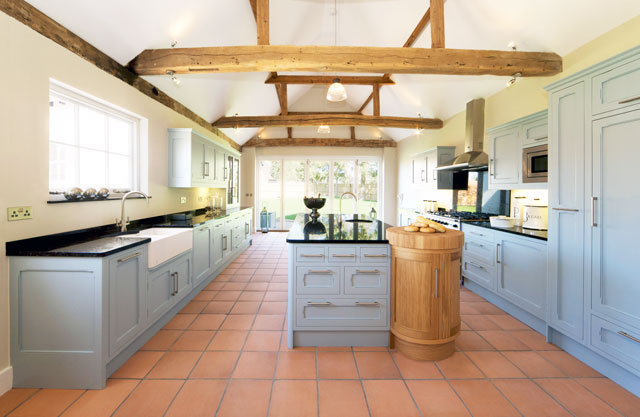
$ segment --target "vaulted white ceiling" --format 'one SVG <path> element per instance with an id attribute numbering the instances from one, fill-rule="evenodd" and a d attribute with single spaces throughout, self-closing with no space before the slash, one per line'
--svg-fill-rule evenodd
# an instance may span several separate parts
<path id="1" fill-rule="evenodd" d="M 121 0 L 99 1 L 75 0 L 26 0 L 31 4 L 122 64 L 126 64 L 144 49 L 165 48 L 175 39 L 180 47 L 249 45 L 256 44 L 256 26 L 248 0 Z M 520 51 L 550 51 L 564 55 L 609 30 L 640 14 L 640 0 L 612 0 L 604 6 L 602 0 L 448 0 L 445 4 L 446 47 L 472 49 L 507 49 L 508 42 L 515 41 Z M 402 46 L 428 7 L 428 0 L 270 0 L 270 42 L 275 45 Z M 212 122 L 224 115 L 277 115 L 280 110 L 274 86 L 264 84 L 267 73 L 180 75 L 181 83 L 177 88 L 166 76 L 150 76 L 146 79 L 205 119 Z M 381 88 L 381 114 L 393 116 L 447 118 L 464 109 L 465 103 L 471 99 L 490 95 L 505 87 L 505 77 L 482 76 L 478 77 L 415 75 L 393 75 L 396 85 Z M 302 107 L 307 111 L 327 111 L 327 104 L 313 87 L 289 85 L 288 99 L 292 109 Z M 370 86 L 348 86 L 348 109 L 358 109 L 370 93 Z M 228 129 L 224 132 L 241 144 L 256 135 L 257 129 Z M 402 129 L 386 129 L 384 134 L 399 141 L 413 133 Z M 429 29 L 415 43 L 415 47 L 430 47 Z M 369 138 L 377 133 L 369 129 L 358 129 L 358 137 Z M 295 136 L 314 136 L 310 129 L 297 128 Z"/>

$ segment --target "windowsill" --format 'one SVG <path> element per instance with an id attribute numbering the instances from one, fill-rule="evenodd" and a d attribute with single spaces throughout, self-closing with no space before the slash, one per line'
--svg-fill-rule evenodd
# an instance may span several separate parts
<path id="1" fill-rule="evenodd" d="M 75 200 L 68 200 L 63 197 L 65 196 L 59 196 L 62 198 L 58 199 L 48 200 L 46 204 L 72 203 L 94 202 L 115 201 L 121 201 L 123 196 L 110 196 L 105 199 L 93 199 L 89 200 L 85 199 Z M 140 196 L 130 197 L 126 200 L 135 199 L 144 199 L 144 197 Z M 149 198 L 153 198 L 150 195 Z"/>

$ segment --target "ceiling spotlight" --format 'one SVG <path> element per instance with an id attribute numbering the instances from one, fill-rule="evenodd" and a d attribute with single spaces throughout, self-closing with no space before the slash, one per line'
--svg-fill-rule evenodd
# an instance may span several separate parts
<path id="1" fill-rule="evenodd" d="M 343 101 L 347 99 L 347 93 L 344 85 L 340 83 L 340 78 L 335 78 L 333 82 L 328 89 L 326 97 L 327 100 L 333 102 L 339 102 Z"/>
<path id="2" fill-rule="evenodd" d="M 416 127 L 415 133 L 416 131 L 416 135 L 420 135 L 422 133 L 423 129 L 418 127 L 417 129 Z M 422 113 L 418 113 L 418 118 L 422 119 L 423 118 L 421 114 Z"/>
<path id="3" fill-rule="evenodd" d="M 518 72 L 518 73 L 513 74 L 512 78 L 511 78 L 506 82 L 506 86 L 509 87 L 513 86 L 517 81 L 517 78 L 521 77 L 522 74 Z"/>
<path id="4" fill-rule="evenodd" d="M 173 48 L 177 45 L 178 41 L 174 39 L 174 40 L 171 41 L 170 46 L 172 48 Z"/>
<path id="5" fill-rule="evenodd" d="M 173 83 L 177 86 L 179 86 L 181 82 L 180 79 L 177 78 L 174 71 L 170 70 L 167 70 L 166 73 L 171 79 Z"/>
<path id="6" fill-rule="evenodd" d="M 320 125 L 319 127 L 318 125 L 317 133 L 322 134 L 330 134 L 330 126 L 326 125 Z"/>

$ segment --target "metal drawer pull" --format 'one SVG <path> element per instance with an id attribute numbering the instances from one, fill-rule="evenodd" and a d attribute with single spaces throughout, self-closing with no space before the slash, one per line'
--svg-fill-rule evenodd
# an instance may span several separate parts
<path id="1" fill-rule="evenodd" d="M 324 256 L 325 255 L 319 254 L 314 255 L 306 254 L 300 254 L 300 257 L 311 258 L 323 258 Z"/>
<path id="2" fill-rule="evenodd" d="M 389 256 L 386 254 L 376 254 L 378 255 L 370 254 L 364 254 L 364 257 L 373 258 L 386 258 Z"/>
<path id="3" fill-rule="evenodd" d="M 334 273 L 330 270 L 309 270 L 308 273 L 313 274 L 332 274 Z"/>
<path id="4" fill-rule="evenodd" d="M 481 244 L 475 242 L 469 241 L 471 242 L 467 242 L 470 243 L 479 247 L 485 247 L 483 246 L 485 245 Z"/>
<path id="5" fill-rule="evenodd" d="M 124 258 L 122 258 L 117 261 L 118 263 L 122 263 L 137 257 L 141 255 L 143 253 L 139 252 L 137 252 Z"/>
<path id="6" fill-rule="evenodd" d="M 598 225 L 596 222 L 595 217 L 595 213 L 597 197 L 592 196 L 591 199 L 591 226 L 593 227 L 597 227 Z"/>
<path id="7" fill-rule="evenodd" d="M 201 232 L 203 232 L 208 230 L 208 228 L 206 227 L 204 227 L 198 230 Z"/>
<path id="8" fill-rule="evenodd" d="M 325 301 L 327 302 L 307 302 L 307 306 L 330 306 L 333 304 L 329 301 Z"/>
<path id="9" fill-rule="evenodd" d="M 209 162 L 205 162 L 204 165 L 204 176 L 208 176 L 210 175 Z"/>
<path id="10" fill-rule="evenodd" d="M 484 234 L 476 232 L 470 231 L 468 232 L 466 233 L 468 233 L 479 236 L 484 236 Z"/>
<path id="11" fill-rule="evenodd" d="M 467 262 L 465 263 L 467 263 L 474 267 L 481 269 L 484 269 L 484 267 L 482 266 L 469 261 Z"/>
<path id="12" fill-rule="evenodd" d="M 640 343 L 640 339 L 637 338 L 623 331 L 618 331 L 618 334 L 631 340 L 635 342 Z"/>
<path id="13" fill-rule="evenodd" d="M 496 263 L 501 263 L 499 257 L 500 244 L 497 244 L 496 247 Z"/>
<path id="14" fill-rule="evenodd" d="M 341 258 L 349 258 L 354 257 L 357 255 L 353 254 L 333 254 L 332 257 Z"/>
<path id="15" fill-rule="evenodd" d="M 379 274 L 382 273 L 378 270 L 356 270 L 356 273 L 359 274 Z"/>
<path id="16" fill-rule="evenodd" d="M 549 138 L 547 137 L 542 137 L 534 139 L 534 141 L 539 141 L 544 140 Z"/>
<path id="17" fill-rule="evenodd" d="M 172 283 L 172 291 L 170 295 L 173 296 L 176 294 L 176 289 L 175 291 L 176 285 L 176 273 L 174 272 L 175 273 L 171 273 Z"/>
<path id="18" fill-rule="evenodd" d="M 555 207 L 551 210 L 560 211 L 575 212 L 579 212 L 579 209 L 563 208 L 555 208 Z"/>
<path id="19" fill-rule="evenodd" d="M 640 96 L 632 98 L 623 100 L 618 103 L 620 104 L 624 104 L 639 100 L 640 100 Z"/>
<path id="20" fill-rule="evenodd" d="M 376 301 L 372 302 L 360 302 L 356 301 L 355 304 L 357 306 L 378 306 L 379 304 L 380 303 Z"/>

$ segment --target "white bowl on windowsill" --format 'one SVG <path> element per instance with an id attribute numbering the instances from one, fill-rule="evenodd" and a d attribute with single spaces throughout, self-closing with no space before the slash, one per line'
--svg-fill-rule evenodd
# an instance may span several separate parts
<path id="1" fill-rule="evenodd" d="M 490 217 L 490 223 L 492 227 L 503 228 L 510 228 L 515 226 L 515 220 L 517 220 L 513 217 L 501 216 L 492 216 L 494 217 Z"/>

